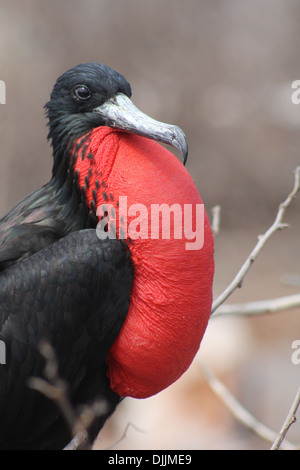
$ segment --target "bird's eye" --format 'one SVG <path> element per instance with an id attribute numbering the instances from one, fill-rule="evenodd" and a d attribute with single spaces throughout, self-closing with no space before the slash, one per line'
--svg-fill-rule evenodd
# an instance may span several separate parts
<path id="1" fill-rule="evenodd" d="M 79 85 L 75 87 L 73 91 L 74 98 L 78 101 L 87 101 L 91 96 L 91 92 L 89 88 L 85 85 Z"/>

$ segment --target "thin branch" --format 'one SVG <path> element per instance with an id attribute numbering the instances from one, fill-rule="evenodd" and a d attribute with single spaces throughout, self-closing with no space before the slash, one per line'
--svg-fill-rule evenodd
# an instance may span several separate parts
<path id="1" fill-rule="evenodd" d="M 122 442 L 127 436 L 129 429 L 132 428 L 137 431 L 141 433 L 146 433 L 146 431 L 142 429 L 139 428 L 133 424 L 129 422 L 126 426 L 126 427 L 123 434 L 122 435 L 116 442 L 106 449 L 106 450 L 110 450 L 114 448 Z"/>
<path id="2" fill-rule="evenodd" d="M 231 412 L 239 422 L 240 422 L 259 437 L 268 442 L 273 443 L 278 434 L 260 422 L 241 405 L 231 393 L 228 389 L 217 377 L 209 366 L 201 360 L 199 360 L 200 366 L 209 386 L 212 390 L 221 400 Z M 286 450 L 297 450 L 298 447 L 286 440 L 282 444 L 282 448 Z"/>
<path id="3" fill-rule="evenodd" d="M 97 401 L 91 405 L 81 407 L 80 411 L 74 409 L 69 398 L 67 382 L 60 378 L 58 371 L 58 365 L 56 356 L 54 350 L 50 344 L 46 342 L 41 342 L 39 349 L 41 354 L 44 358 L 46 362 L 44 373 L 45 379 L 37 377 L 31 377 L 28 382 L 29 387 L 38 391 L 51 400 L 58 406 L 59 410 L 69 429 L 73 440 L 66 446 L 65 450 L 74 450 L 80 448 L 91 449 L 91 444 L 89 443 L 87 430 L 97 417 L 104 415 L 107 411 L 107 403 L 103 400 Z"/>
<path id="4" fill-rule="evenodd" d="M 58 365 L 55 353 L 51 345 L 46 342 L 42 342 L 39 347 L 39 351 L 44 358 L 46 362 L 44 373 L 46 380 L 38 377 L 31 377 L 28 382 L 29 387 L 40 392 L 41 393 L 56 404 L 60 411 L 67 425 L 72 432 L 76 422 L 76 414 L 72 406 L 68 397 L 68 386 L 66 382 L 59 377 L 58 370 Z"/>
<path id="5" fill-rule="evenodd" d="M 237 315 L 250 316 L 275 313 L 281 311 L 292 309 L 300 306 L 300 293 L 292 295 L 277 298 L 260 301 L 246 302 L 248 303 L 231 304 L 221 305 L 212 317 L 215 318 L 221 316 L 232 316 Z"/>
<path id="6" fill-rule="evenodd" d="M 63 450 L 68 451 L 72 451 L 77 450 L 81 447 L 86 445 L 88 442 L 88 434 L 86 430 L 79 432 Z"/>
<path id="7" fill-rule="evenodd" d="M 286 210 L 290 205 L 300 189 L 300 165 L 295 171 L 294 188 L 288 196 L 285 201 L 280 204 L 278 210 L 275 220 L 268 230 L 262 235 L 260 235 L 257 243 L 252 251 L 231 283 L 214 302 L 212 308 L 212 314 L 216 311 L 221 304 L 223 304 L 236 288 L 240 286 L 245 276 L 269 239 L 277 231 L 288 227 L 288 225 L 283 223 L 283 218 Z"/>
<path id="8" fill-rule="evenodd" d="M 271 448 L 271 450 L 277 450 L 284 445 L 283 440 L 284 440 L 286 435 L 292 424 L 296 422 L 296 416 L 298 408 L 300 404 L 300 386 L 291 408 L 279 433 L 278 436 L 273 444 Z"/>

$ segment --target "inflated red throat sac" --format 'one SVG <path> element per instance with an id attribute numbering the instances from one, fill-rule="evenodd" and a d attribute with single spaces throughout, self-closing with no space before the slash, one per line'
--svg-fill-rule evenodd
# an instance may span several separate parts
<path id="1" fill-rule="evenodd" d="M 118 337 L 107 356 L 108 372 L 112 389 L 122 397 L 144 398 L 155 394 L 172 384 L 187 370 L 200 346 L 211 312 L 214 265 L 213 253 L 214 241 L 206 212 L 197 212 L 196 208 L 204 207 L 194 182 L 186 169 L 176 156 L 159 144 L 146 138 L 105 127 L 98 127 L 77 143 L 77 158 L 73 167 L 79 178 L 78 184 L 85 192 L 86 200 L 91 209 L 113 207 L 115 211 L 111 215 L 114 220 L 116 237 L 124 239 L 130 250 L 134 268 L 134 279 L 128 315 Z M 170 238 L 166 237 L 159 221 L 159 227 L 154 226 L 153 210 L 163 204 L 177 210 L 177 215 L 181 213 L 182 237 L 170 219 Z M 194 228 L 201 223 L 203 242 L 192 247 L 191 241 L 184 233 L 186 207 L 193 208 L 188 222 Z M 140 230 L 139 236 L 132 236 L 131 226 Z M 126 203 L 127 212 L 119 218 L 121 207 Z M 195 219 L 202 214 L 202 220 Z"/>

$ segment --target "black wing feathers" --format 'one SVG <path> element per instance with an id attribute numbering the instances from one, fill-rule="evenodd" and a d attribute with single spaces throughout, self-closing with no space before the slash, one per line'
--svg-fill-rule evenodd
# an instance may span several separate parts
<path id="1" fill-rule="evenodd" d="M 0 447 L 9 447 L 7 436 L 18 441 L 36 439 L 54 423 L 58 413 L 53 404 L 35 392 L 28 389 L 26 382 L 30 376 L 41 376 L 44 363 L 37 350 L 39 342 L 45 338 L 51 343 L 57 354 L 61 375 L 70 385 L 70 396 L 74 403 L 84 403 L 95 398 L 112 394 L 106 375 L 105 357 L 118 334 L 128 312 L 133 275 L 129 250 L 118 240 L 98 240 L 95 230 L 83 230 L 69 235 L 0 273 L 0 340 L 5 342 L 7 365 L 0 365 Z"/>

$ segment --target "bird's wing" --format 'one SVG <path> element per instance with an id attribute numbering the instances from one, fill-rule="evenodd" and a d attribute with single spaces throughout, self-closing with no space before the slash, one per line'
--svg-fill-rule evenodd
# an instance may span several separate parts
<path id="1" fill-rule="evenodd" d="M 74 226 L 67 230 L 64 225 L 64 213 L 61 217 L 60 211 L 64 209 L 58 204 L 53 196 L 54 192 L 49 184 L 47 184 L 29 195 L 15 206 L 5 215 L 0 220 L 0 271 L 1 271 L 40 250 L 72 231 L 79 230 L 78 226 Z M 74 216 L 72 219 L 77 220 Z"/>
<path id="2" fill-rule="evenodd" d="M 44 248 L 60 238 L 58 233 L 51 227 L 41 225 L 29 224 L 20 224 L 13 227 L 10 234 L 10 238 L 0 245 L 0 272 L 12 265 L 43 249 Z"/>
<path id="3" fill-rule="evenodd" d="M 97 384 L 97 388 L 101 387 L 100 381 L 107 380 L 103 371 L 107 353 L 117 336 L 126 316 L 129 306 L 133 275 L 129 250 L 118 240 L 98 240 L 95 230 L 83 230 L 70 234 L 19 263 L 4 270 L 0 275 L 0 341 L 5 345 L 6 355 L 6 364 L 0 364 L 0 440 L 9 434 L 18 433 L 20 438 L 31 438 L 26 435 L 28 425 L 37 435 L 49 426 L 54 415 L 53 408 L 46 399 L 27 387 L 27 379 L 32 376 L 42 376 L 44 363 L 37 349 L 41 340 L 46 339 L 54 347 L 58 359 L 60 375 L 69 383 L 69 391 L 71 398 L 82 400 L 94 398 L 85 395 L 96 393 L 93 389 L 93 379 Z"/>

